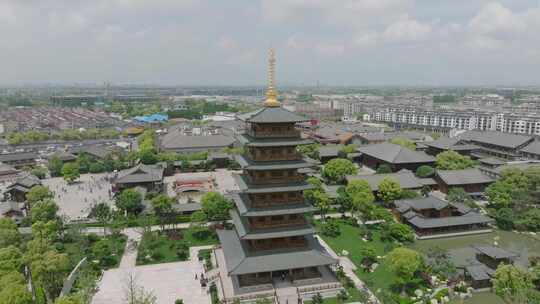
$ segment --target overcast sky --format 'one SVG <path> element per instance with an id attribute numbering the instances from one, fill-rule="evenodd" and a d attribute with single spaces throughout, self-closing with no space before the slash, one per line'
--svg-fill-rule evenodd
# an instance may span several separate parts
<path id="1" fill-rule="evenodd" d="M 267 49 L 271 46 L 277 50 L 277 85 L 314 85 L 318 81 L 324 85 L 540 85 L 540 0 L 524 0 L 278 0 L 0 0 L 0 84 L 59 83 L 146 83 L 170 85 L 252 85 L 265 83 Z"/>

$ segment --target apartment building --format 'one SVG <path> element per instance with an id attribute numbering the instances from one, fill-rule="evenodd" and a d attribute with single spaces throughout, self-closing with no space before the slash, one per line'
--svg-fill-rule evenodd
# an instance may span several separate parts
<path id="1" fill-rule="evenodd" d="M 502 113 L 486 112 L 449 110 L 445 111 L 430 111 L 417 108 L 385 108 L 369 112 L 369 119 L 373 121 L 386 122 L 398 126 L 405 126 L 418 127 L 445 132 L 450 129 L 467 130 L 496 131 L 511 133 L 533 135 L 540 135 L 540 117 L 537 115 L 514 113 Z"/>

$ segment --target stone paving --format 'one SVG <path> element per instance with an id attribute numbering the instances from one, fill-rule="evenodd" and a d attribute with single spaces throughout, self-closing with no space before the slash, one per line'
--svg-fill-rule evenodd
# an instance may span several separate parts
<path id="1" fill-rule="evenodd" d="M 81 175 L 79 182 L 69 185 L 61 177 L 42 180 L 42 183 L 55 193 L 55 200 L 59 207 L 59 214 L 66 217 L 70 220 L 85 220 L 88 214 L 93 205 L 102 202 L 108 203 L 112 206 L 114 203 L 111 197 L 112 193 L 110 191 L 111 187 L 110 183 L 105 178 L 110 175 L 105 174 L 85 174 Z"/>
<path id="2" fill-rule="evenodd" d="M 195 279 L 195 274 L 203 273 L 203 265 L 197 261 L 185 261 L 179 262 L 140 266 L 129 268 L 119 268 L 106 271 L 98 285 L 98 291 L 92 299 L 92 304 L 121 304 L 126 303 L 125 298 L 125 289 L 127 277 L 131 274 L 136 278 L 137 285 L 142 286 L 146 292 L 151 292 L 156 296 L 158 304 L 172 304 L 177 299 L 183 299 L 185 304 L 203 304 L 210 303 L 210 296 L 205 289 L 201 287 L 199 281 Z"/>

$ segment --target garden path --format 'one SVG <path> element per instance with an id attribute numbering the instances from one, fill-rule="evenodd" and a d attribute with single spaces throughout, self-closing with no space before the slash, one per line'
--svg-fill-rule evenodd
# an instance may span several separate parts
<path id="1" fill-rule="evenodd" d="M 316 236 L 321 244 L 332 257 L 338 259 L 340 264 L 343 268 L 343 270 L 348 277 L 354 282 L 356 288 L 363 291 L 367 292 L 370 298 L 370 304 L 382 304 L 362 280 L 359 279 L 354 271 L 358 268 L 356 266 L 348 257 L 338 256 L 328 244 L 320 237 Z"/>

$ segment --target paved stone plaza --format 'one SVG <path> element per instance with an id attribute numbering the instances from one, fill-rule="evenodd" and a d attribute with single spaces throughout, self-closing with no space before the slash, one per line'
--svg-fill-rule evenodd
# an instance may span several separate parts
<path id="1" fill-rule="evenodd" d="M 100 202 L 110 203 L 111 207 L 114 203 L 110 195 L 111 184 L 105 179 L 110 174 L 82 174 L 78 182 L 70 185 L 65 182 L 61 177 L 42 180 L 42 183 L 55 193 L 55 199 L 60 209 L 59 214 L 73 220 L 86 219 L 87 216 L 92 206 Z"/>
<path id="2" fill-rule="evenodd" d="M 203 273 L 203 268 L 201 263 L 197 261 L 180 262 L 141 266 L 130 268 L 124 268 L 112 269 L 105 272 L 103 277 L 98 285 L 99 289 L 92 301 L 92 304 L 118 304 L 125 303 L 125 290 L 126 280 L 131 272 L 136 278 L 137 285 L 144 286 L 145 291 L 151 291 L 157 298 L 157 304 L 172 304 L 177 299 L 182 298 L 185 304 L 197 304 L 210 303 L 210 297 L 206 290 L 201 287 L 199 281 L 194 278 L 195 274 Z"/>

